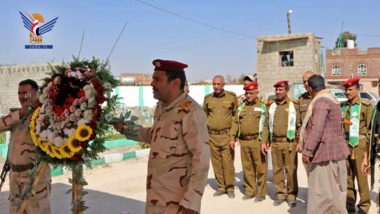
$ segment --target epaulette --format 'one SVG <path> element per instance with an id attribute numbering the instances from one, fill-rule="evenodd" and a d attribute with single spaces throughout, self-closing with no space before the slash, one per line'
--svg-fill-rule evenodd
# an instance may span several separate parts
<path id="1" fill-rule="evenodd" d="M 241 106 L 239 105 L 242 104 L 244 101 L 243 100 L 238 102 L 237 101 L 237 106 Z"/>
<path id="2" fill-rule="evenodd" d="M 261 98 L 260 101 L 265 104 L 268 102 L 268 101 Z"/>
<path id="3" fill-rule="evenodd" d="M 185 110 L 189 110 L 190 108 L 194 106 L 194 103 L 191 101 L 187 99 L 185 99 L 178 105 L 181 107 L 185 109 Z"/>
<path id="4" fill-rule="evenodd" d="M 361 100 L 361 103 L 367 106 L 370 106 L 372 104 L 366 101 L 362 100 Z"/>
<path id="5" fill-rule="evenodd" d="M 230 91 L 226 91 L 225 89 L 225 92 L 233 96 L 236 96 L 236 93 Z"/>
<path id="6" fill-rule="evenodd" d="M 213 93 L 209 93 L 211 94 L 205 95 L 205 98 L 209 97 L 213 95 Z"/>
<path id="7" fill-rule="evenodd" d="M 307 95 L 308 92 L 306 92 L 302 93 L 300 96 L 299 94 L 299 100 L 302 96 L 303 98 L 306 94 Z"/>
<path id="8" fill-rule="evenodd" d="M 271 101 L 267 101 L 266 104 L 267 105 L 269 106 L 270 105 L 275 101 L 273 100 L 269 100 Z"/>
<path id="9" fill-rule="evenodd" d="M 298 104 L 299 102 L 299 100 L 291 98 L 290 101 L 295 103 Z"/>

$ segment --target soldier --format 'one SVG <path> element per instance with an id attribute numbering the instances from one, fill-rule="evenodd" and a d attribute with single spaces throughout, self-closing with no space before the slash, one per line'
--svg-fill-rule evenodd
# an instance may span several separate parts
<path id="1" fill-rule="evenodd" d="M 18 93 L 19 101 L 22 107 L 20 110 L 15 110 L 0 119 L 0 132 L 11 131 L 11 135 L 6 164 L 9 163 L 10 167 L 10 172 L 9 176 L 10 182 L 10 192 L 9 198 L 16 198 L 21 192 L 23 184 L 29 182 L 29 178 L 27 178 L 27 174 L 28 170 L 33 168 L 34 164 L 30 158 L 36 158 L 35 151 L 35 146 L 29 133 L 30 119 L 31 115 L 27 115 L 28 104 L 32 102 L 35 97 L 38 90 L 38 86 L 36 82 L 30 79 L 19 82 Z M 51 180 L 51 172 L 49 166 L 35 191 L 37 194 L 32 197 L 27 206 L 26 211 L 27 214 L 47 214 L 51 213 L 50 202 Z M 14 213 L 15 211 L 11 201 L 9 201 L 9 213 Z"/>
<path id="2" fill-rule="evenodd" d="M 245 86 L 250 83 L 253 82 L 254 82 L 255 78 L 254 79 L 253 75 L 249 75 L 245 76 L 243 80 L 244 82 L 244 86 Z M 237 97 L 239 105 L 240 103 L 241 105 L 242 101 L 244 101 L 246 97 L 245 98 L 245 94 L 242 94 Z"/>
<path id="3" fill-rule="evenodd" d="M 366 150 L 367 142 L 369 141 L 368 134 L 370 134 L 370 123 L 373 107 L 369 102 L 361 100 L 358 94 L 360 91 L 359 78 L 354 78 L 346 81 L 342 86 L 345 87 L 345 93 L 348 100 L 342 104 L 342 112 L 345 119 L 352 122 L 352 126 L 344 125 L 344 132 L 347 144 L 351 155 L 346 159 L 347 171 L 347 197 L 346 208 L 349 213 L 355 213 L 355 205 L 357 197 L 354 182 L 356 177 L 359 188 L 360 201 L 357 206 L 360 214 L 363 214 L 368 212 L 370 208 L 371 202 L 367 177 L 361 173 L 361 164 L 363 160 L 363 155 Z"/>
<path id="4" fill-rule="evenodd" d="M 266 109 L 266 102 L 257 96 L 258 92 L 258 85 L 255 81 L 245 86 L 244 87 L 246 99 L 238 107 L 238 113 L 234 120 L 231 130 L 230 145 L 233 150 L 235 147 L 235 140 L 238 136 L 241 147 L 241 159 L 243 168 L 245 189 L 245 195 L 242 200 L 248 200 L 253 198 L 256 196 L 255 201 L 257 203 L 265 200 L 267 185 L 267 156 L 261 153 L 262 133 L 264 125 Z M 256 195 L 256 173 L 257 173 L 258 190 Z"/>
<path id="5" fill-rule="evenodd" d="M 310 71 L 308 71 L 304 73 L 303 78 L 303 83 L 306 90 L 306 92 L 300 95 L 299 98 L 299 105 L 300 115 L 299 119 L 302 127 L 303 121 L 304 119 L 309 106 L 312 100 L 312 98 L 309 91 L 308 80 L 314 73 Z"/>
<path id="6" fill-rule="evenodd" d="M 161 213 L 170 214 L 184 213 L 195 214 L 200 214 L 201 202 L 207 180 L 210 159 L 209 142 L 206 123 L 207 119 L 206 115 L 202 109 L 193 98 L 184 92 L 184 87 L 186 79 L 184 68 L 188 67 L 187 65 L 176 61 L 154 60 L 153 63 L 155 70 L 152 83 L 154 98 L 159 100 L 156 107 L 154 117 L 154 125 L 150 128 L 137 128 L 136 133 L 126 125 L 119 124 L 115 124 L 115 128 L 132 140 L 145 142 L 151 144 L 148 166 L 147 185 L 146 214 L 157 214 Z M 135 137 L 130 133 L 134 133 Z"/>
<path id="7" fill-rule="evenodd" d="M 277 98 L 275 101 L 270 101 L 267 103 L 268 107 L 264 127 L 262 142 L 268 142 L 268 138 L 271 145 L 273 172 L 273 181 L 276 191 L 277 198 L 274 202 L 274 206 L 278 206 L 287 200 L 289 206 L 292 207 L 296 206 L 296 199 L 298 192 L 297 169 L 297 151 L 301 150 L 300 146 L 295 142 L 296 132 L 300 125 L 297 121 L 297 117 L 299 117 L 298 100 L 288 98 L 287 96 L 289 89 L 288 81 L 278 81 L 274 86 L 276 89 L 275 93 Z M 265 144 L 261 144 L 262 153 L 265 154 L 268 148 Z M 287 180 L 286 189 L 285 187 L 284 168 L 285 168 Z"/>
<path id="8" fill-rule="evenodd" d="M 227 193 L 229 198 L 235 198 L 234 189 L 234 178 L 235 174 L 234 163 L 234 151 L 230 147 L 230 131 L 237 106 L 237 98 L 235 93 L 224 90 L 225 83 L 223 76 L 215 76 L 213 79 L 213 85 L 214 93 L 205 96 L 203 104 L 203 108 L 207 115 L 207 125 L 209 134 L 211 155 L 211 160 L 218 186 L 218 190 L 214 193 L 214 197 L 220 196 Z"/>

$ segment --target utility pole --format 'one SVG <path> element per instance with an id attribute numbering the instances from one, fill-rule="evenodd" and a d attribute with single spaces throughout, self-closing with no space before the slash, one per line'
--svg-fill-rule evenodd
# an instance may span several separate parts
<path id="1" fill-rule="evenodd" d="M 290 14 L 294 11 L 290 10 L 288 12 L 287 10 L 287 15 L 288 29 L 289 34 L 291 34 L 291 30 L 290 19 Z"/>

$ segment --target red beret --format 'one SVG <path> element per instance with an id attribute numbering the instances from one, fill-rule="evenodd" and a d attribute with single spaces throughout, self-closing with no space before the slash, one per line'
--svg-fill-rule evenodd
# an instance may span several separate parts
<path id="1" fill-rule="evenodd" d="M 290 81 L 284 80 L 280 81 L 279 81 L 272 87 L 283 87 L 289 84 L 287 83 Z"/>
<path id="2" fill-rule="evenodd" d="M 183 71 L 186 67 L 187 69 L 188 65 L 175 61 L 165 60 L 157 59 L 152 62 L 155 67 L 155 70 L 170 71 Z"/>
<path id="3" fill-rule="evenodd" d="M 258 83 L 254 82 L 252 82 L 250 83 L 245 86 L 244 86 L 243 90 L 253 90 L 258 88 Z"/>
<path id="4" fill-rule="evenodd" d="M 355 85 L 359 82 L 360 78 L 352 78 L 354 79 L 350 79 L 346 81 L 341 85 L 344 87 L 350 87 Z"/>

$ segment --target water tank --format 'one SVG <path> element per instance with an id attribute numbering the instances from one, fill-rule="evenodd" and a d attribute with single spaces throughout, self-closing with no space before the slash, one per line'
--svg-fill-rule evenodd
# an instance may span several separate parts
<path id="1" fill-rule="evenodd" d="M 121 84 L 124 85 L 134 86 L 135 84 L 135 77 L 121 77 Z"/>
<path id="2" fill-rule="evenodd" d="M 354 40 L 347 40 L 347 48 L 350 49 L 354 49 L 355 48 L 355 44 Z"/>

